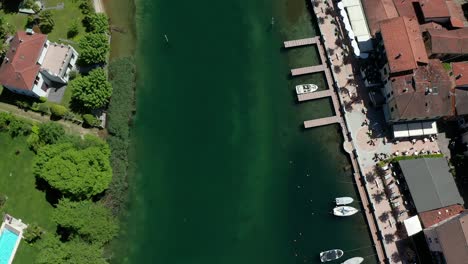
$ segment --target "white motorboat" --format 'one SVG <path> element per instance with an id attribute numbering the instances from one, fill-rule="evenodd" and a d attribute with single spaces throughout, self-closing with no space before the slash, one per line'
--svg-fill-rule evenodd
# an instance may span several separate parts
<path id="1" fill-rule="evenodd" d="M 303 94 L 311 93 L 316 91 L 318 90 L 318 86 L 314 84 L 301 84 L 296 86 L 296 91 L 298 95 Z"/>
<path id="2" fill-rule="evenodd" d="M 320 256 L 321 262 L 325 262 L 332 261 L 338 259 L 342 257 L 344 253 L 342 250 L 338 249 L 335 249 L 326 251 L 320 253 Z"/>
<path id="3" fill-rule="evenodd" d="M 359 264 L 363 262 L 364 260 L 364 258 L 360 257 L 354 257 L 352 258 L 351 258 L 343 262 L 342 264 Z"/>
<path id="4" fill-rule="evenodd" d="M 339 197 L 335 198 L 336 205 L 345 205 L 350 204 L 354 201 L 353 198 L 349 197 Z"/>
<path id="5" fill-rule="evenodd" d="M 333 209 L 333 214 L 336 216 L 350 216 L 355 214 L 359 211 L 355 208 L 350 206 L 338 206 Z"/>

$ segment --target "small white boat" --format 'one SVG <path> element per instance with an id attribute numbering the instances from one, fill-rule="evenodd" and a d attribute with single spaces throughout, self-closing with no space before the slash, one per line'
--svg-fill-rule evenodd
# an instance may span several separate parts
<path id="1" fill-rule="evenodd" d="M 321 262 L 325 262 L 332 261 L 338 259 L 342 257 L 344 253 L 342 250 L 338 249 L 335 249 L 326 251 L 320 253 L 320 256 Z"/>
<path id="2" fill-rule="evenodd" d="M 333 214 L 336 216 L 350 216 L 355 214 L 359 211 L 355 208 L 350 206 L 338 206 L 333 209 Z"/>
<path id="3" fill-rule="evenodd" d="M 342 264 L 359 264 L 363 262 L 364 260 L 364 258 L 360 257 L 354 257 L 352 258 L 351 258 L 343 262 Z"/>
<path id="4" fill-rule="evenodd" d="M 318 90 L 318 86 L 314 84 L 301 84 L 296 86 L 296 91 L 298 95 L 303 94 L 311 93 L 316 91 Z"/>
<path id="5" fill-rule="evenodd" d="M 336 205 L 344 205 L 351 204 L 353 202 L 353 198 L 349 197 L 339 197 L 335 198 Z"/>

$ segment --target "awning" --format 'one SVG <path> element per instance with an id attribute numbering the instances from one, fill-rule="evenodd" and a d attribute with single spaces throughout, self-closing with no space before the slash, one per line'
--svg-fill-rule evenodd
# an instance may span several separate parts
<path id="1" fill-rule="evenodd" d="M 422 127 L 422 124 L 420 122 L 417 122 L 413 123 L 408 123 L 408 129 L 410 137 L 416 136 L 420 136 L 424 135 Z"/>
<path id="2" fill-rule="evenodd" d="M 405 220 L 404 221 L 405 228 L 407 232 L 408 236 L 412 236 L 422 231 L 421 223 L 420 222 L 418 216 L 414 216 Z"/>
<path id="3" fill-rule="evenodd" d="M 423 122 L 417 122 L 401 123 L 393 124 L 394 138 L 410 137 L 427 136 L 437 134 L 438 132 L 436 121 L 427 121 Z"/>
<path id="4" fill-rule="evenodd" d="M 423 121 L 422 126 L 424 133 L 424 135 L 430 135 L 437 134 L 438 132 L 436 121 L 433 121 L 429 122 L 424 122 Z"/>
<path id="5" fill-rule="evenodd" d="M 397 124 L 393 125 L 394 138 L 410 137 L 409 136 L 408 128 L 406 123 L 402 123 L 404 124 Z"/>

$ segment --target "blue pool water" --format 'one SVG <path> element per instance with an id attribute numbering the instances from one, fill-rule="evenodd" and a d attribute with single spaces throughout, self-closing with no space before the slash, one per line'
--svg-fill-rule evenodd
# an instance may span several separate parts
<path id="1" fill-rule="evenodd" d="M 18 235 L 6 228 L 5 227 L 0 235 L 0 264 L 8 264 L 9 261 L 13 252 L 17 239 L 18 239 Z"/>

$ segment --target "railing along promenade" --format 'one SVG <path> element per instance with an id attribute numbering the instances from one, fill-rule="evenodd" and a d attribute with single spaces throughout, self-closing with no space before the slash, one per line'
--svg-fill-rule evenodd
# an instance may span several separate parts
<path id="1" fill-rule="evenodd" d="M 384 245 L 378 228 L 376 215 L 374 215 L 371 209 L 370 199 L 371 198 L 363 182 L 362 170 L 357 160 L 356 150 L 353 141 L 349 138 L 351 134 L 349 131 L 347 123 L 345 122 L 346 118 L 344 114 L 344 103 L 341 97 L 337 96 L 339 92 L 337 83 L 335 81 L 336 78 L 335 73 L 330 70 L 332 65 L 330 57 L 326 57 L 324 47 L 327 48 L 327 40 L 322 37 L 321 41 L 317 44 L 321 60 L 323 64 L 327 63 L 328 65 L 325 71 L 325 75 L 329 86 L 335 87 L 334 92 L 335 90 L 334 96 L 332 96 L 333 103 L 336 111 L 337 105 L 339 105 L 338 112 L 336 112 L 337 116 L 339 115 L 341 120 L 340 123 L 342 130 L 344 141 L 343 145 L 345 150 L 350 156 L 353 170 L 353 174 L 365 214 L 368 225 L 377 255 L 378 261 L 381 263 L 386 263 L 387 258 Z M 320 0 L 320 4 L 316 6 L 313 0 L 311 0 L 311 4 L 317 17 L 320 12 L 327 7 Z M 324 25 L 318 22 L 320 32 L 324 32 L 328 29 L 323 29 Z M 329 7 L 334 8 L 332 3 Z M 336 56 L 341 56 L 341 54 L 337 54 Z"/>

